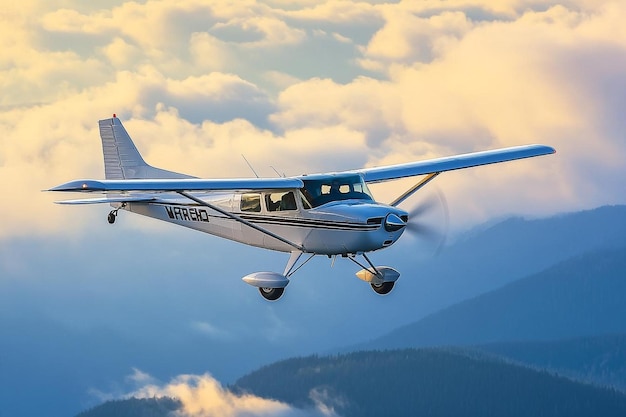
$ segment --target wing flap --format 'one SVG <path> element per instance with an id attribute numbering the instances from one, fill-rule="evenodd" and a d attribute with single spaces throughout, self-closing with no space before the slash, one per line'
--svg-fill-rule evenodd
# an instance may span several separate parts
<path id="1" fill-rule="evenodd" d="M 555 149 L 545 145 L 527 145 L 521 146 L 491 150 L 487 151 L 470 153 L 403 164 L 357 170 L 357 172 L 362 174 L 366 182 L 373 183 L 415 176 L 460 169 L 533 157 L 555 153 Z"/>

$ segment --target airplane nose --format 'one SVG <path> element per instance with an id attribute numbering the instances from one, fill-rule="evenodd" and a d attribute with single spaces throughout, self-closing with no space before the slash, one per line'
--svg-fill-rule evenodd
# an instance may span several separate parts
<path id="1" fill-rule="evenodd" d="M 405 227 L 407 225 L 406 224 L 400 217 L 393 213 L 389 213 L 386 217 L 384 223 L 384 227 L 386 231 L 390 232 L 394 232 L 399 230 Z"/>

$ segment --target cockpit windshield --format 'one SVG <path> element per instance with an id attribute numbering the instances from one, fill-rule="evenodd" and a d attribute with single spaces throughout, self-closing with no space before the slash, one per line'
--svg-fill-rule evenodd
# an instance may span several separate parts
<path id="1" fill-rule="evenodd" d="M 302 178 L 304 185 L 302 192 L 307 201 L 313 208 L 332 201 L 338 201 L 351 199 L 355 199 L 371 201 L 373 200 L 372 196 L 366 184 L 360 175 L 356 174 L 350 174 L 346 175 L 330 175 L 322 177 Z"/>

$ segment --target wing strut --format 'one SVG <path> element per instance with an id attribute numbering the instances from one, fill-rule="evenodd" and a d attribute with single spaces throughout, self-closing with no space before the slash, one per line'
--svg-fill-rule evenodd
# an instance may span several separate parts
<path id="1" fill-rule="evenodd" d="M 390 205 L 392 206 L 396 206 L 404 201 L 440 174 L 440 172 L 437 172 L 429 174 L 404 193 L 393 201 Z"/>
<path id="2" fill-rule="evenodd" d="M 278 235 L 272 232 L 254 224 L 234 214 L 219 208 L 188 193 L 184 191 L 177 191 L 177 193 L 201 205 L 205 206 L 222 214 L 230 218 L 254 229 L 278 240 L 293 247 L 301 252 L 305 252 L 305 248 Z"/>

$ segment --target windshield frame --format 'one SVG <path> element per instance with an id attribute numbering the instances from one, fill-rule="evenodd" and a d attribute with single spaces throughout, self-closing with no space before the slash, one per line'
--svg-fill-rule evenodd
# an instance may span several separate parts
<path id="1" fill-rule="evenodd" d="M 307 176 L 299 178 L 304 182 L 304 187 L 300 189 L 302 194 L 309 204 L 313 208 L 332 202 L 349 200 L 374 201 L 373 197 L 366 183 L 361 175 L 357 173 L 351 173 L 349 174 L 334 174 Z"/>

